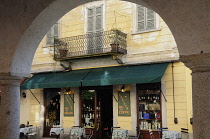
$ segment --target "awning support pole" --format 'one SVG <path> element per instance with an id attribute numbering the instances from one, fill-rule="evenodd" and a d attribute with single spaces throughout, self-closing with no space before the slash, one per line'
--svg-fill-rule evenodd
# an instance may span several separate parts
<path id="1" fill-rule="evenodd" d="M 165 102 L 167 102 L 166 98 L 161 89 L 160 88 L 161 93 L 163 96 L 165 100 Z"/>
<path id="2" fill-rule="evenodd" d="M 118 101 L 114 94 L 112 92 L 112 94 L 115 99 L 117 103 Z"/>
<path id="3" fill-rule="evenodd" d="M 39 104 L 40 104 L 39 100 L 37 98 L 30 89 L 29 90 L 34 97 L 35 97 Z"/>
<path id="4" fill-rule="evenodd" d="M 70 94 L 68 94 L 71 99 L 73 102 L 74 103 L 75 103 L 73 98 L 72 98 Z"/>

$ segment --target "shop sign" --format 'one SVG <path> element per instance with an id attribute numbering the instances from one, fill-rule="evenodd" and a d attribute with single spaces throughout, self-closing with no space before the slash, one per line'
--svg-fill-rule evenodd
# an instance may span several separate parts
<path id="1" fill-rule="evenodd" d="M 74 94 L 64 94 L 64 116 L 74 116 L 74 104 L 73 100 L 74 98 Z"/>
<path id="2" fill-rule="evenodd" d="M 130 101 L 130 91 L 122 92 L 119 91 L 118 94 L 118 116 L 131 116 Z"/>

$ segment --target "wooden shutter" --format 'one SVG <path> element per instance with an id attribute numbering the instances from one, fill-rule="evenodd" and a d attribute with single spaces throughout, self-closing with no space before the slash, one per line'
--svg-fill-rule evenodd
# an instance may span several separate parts
<path id="1" fill-rule="evenodd" d="M 142 5 L 137 5 L 137 31 L 141 31 L 145 30 L 146 25 L 145 18 L 145 7 L 141 6 Z"/>
<path id="2" fill-rule="evenodd" d="M 140 5 L 137 5 L 137 31 L 141 31 L 153 29 L 155 28 L 155 12 L 152 10 L 147 8 Z"/>
<path id="3" fill-rule="evenodd" d="M 87 15 L 88 13 L 87 18 L 88 18 L 87 21 L 88 22 L 87 24 L 88 28 L 87 26 L 87 32 L 89 33 L 93 33 L 93 29 L 94 23 L 93 25 L 94 21 L 94 10 L 89 8 L 88 7 L 87 12 L 88 10 Z"/>
<path id="4" fill-rule="evenodd" d="M 51 27 L 50 29 L 47 33 L 47 34 L 46 38 L 47 36 L 46 41 L 47 46 L 51 46 L 53 42 L 52 37 L 53 33 L 53 29 Z"/>
<path id="5" fill-rule="evenodd" d="M 58 23 L 57 21 L 54 25 L 54 38 L 58 39 L 59 36 Z"/>
<path id="6" fill-rule="evenodd" d="M 95 16 L 96 14 L 95 21 L 95 31 L 97 32 L 102 30 L 103 24 L 102 20 L 103 20 L 102 14 L 103 12 L 102 6 L 98 6 L 100 7 L 96 7 L 95 10 Z"/>
<path id="7" fill-rule="evenodd" d="M 46 40 L 47 38 L 46 42 L 47 46 L 51 46 L 54 45 L 54 39 L 57 38 L 58 38 L 59 34 L 58 27 L 58 23 L 56 22 L 50 29 L 47 33 L 46 38 L 47 36 Z"/>
<path id="8" fill-rule="evenodd" d="M 147 8 L 146 11 L 147 9 L 147 18 L 146 16 L 147 22 L 146 20 L 147 24 L 146 29 L 150 30 L 148 29 L 154 29 L 155 27 L 155 12 L 152 10 Z"/>
<path id="9" fill-rule="evenodd" d="M 88 24 L 87 31 L 89 33 L 94 33 L 102 30 L 103 26 L 103 18 L 102 13 L 103 15 L 103 10 L 102 6 L 100 6 L 98 7 L 88 8 L 88 12 L 86 13 L 88 13 L 87 17 L 88 15 L 87 26 Z"/>

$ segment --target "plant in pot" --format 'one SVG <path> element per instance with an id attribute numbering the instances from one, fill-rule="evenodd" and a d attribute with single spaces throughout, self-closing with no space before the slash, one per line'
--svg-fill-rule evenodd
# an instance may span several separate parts
<path id="1" fill-rule="evenodd" d="M 113 52 L 117 52 L 118 51 L 119 43 L 119 38 L 118 40 L 120 30 L 113 28 L 112 30 L 111 28 L 110 39 L 110 43 L 111 41 L 110 45 L 112 49 L 111 51 Z"/>
<path id="2" fill-rule="evenodd" d="M 55 45 L 58 47 L 58 52 L 59 50 L 60 57 L 66 57 L 68 53 L 67 44 L 68 43 L 63 42 L 63 41 L 56 38 L 54 40 Z"/>

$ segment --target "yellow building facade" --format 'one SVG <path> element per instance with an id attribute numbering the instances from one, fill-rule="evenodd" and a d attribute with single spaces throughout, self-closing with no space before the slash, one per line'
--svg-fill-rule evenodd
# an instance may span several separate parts
<path id="1" fill-rule="evenodd" d="M 181 132 L 181 128 L 187 128 L 191 134 L 193 131 L 189 119 L 193 117 L 192 112 L 192 87 L 191 72 L 183 63 L 179 62 L 179 54 L 172 34 L 163 20 L 158 14 L 154 13 L 146 8 L 129 2 L 114 0 L 105 0 L 81 5 L 65 14 L 50 30 L 41 42 L 35 54 L 31 71 L 32 75 L 35 75 L 47 73 L 68 72 L 89 69 L 98 69 L 106 67 L 113 68 L 111 67 L 151 65 L 161 63 L 168 63 L 160 82 L 160 99 L 161 115 L 161 127 L 168 127 L 168 130 Z M 71 37 L 100 32 L 108 31 L 115 29 L 124 32 L 127 36 L 127 42 L 126 53 L 106 56 L 88 57 L 80 57 L 76 59 L 55 60 L 54 56 L 56 51 L 54 43 L 55 39 Z M 121 84 L 115 84 L 111 85 L 111 91 L 110 95 L 112 98 L 108 103 L 112 103 L 112 120 L 111 127 L 118 127 L 128 130 L 129 135 L 135 135 L 140 132 L 140 138 L 147 138 L 141 130 L 148 131 L 149 127 L 141 129 L 140 114 L 138 85 L 142 82 L 123 84 L 126 91 L 129 91 L 130 116 L 123 116 L 119 114 L 119 103 Z M 28 120 L 31 125 L 40 127 L 40 137 L 45 136 L 46 132 L 50 132 L 46 127 L 47 123 L 46 118 L 46 103 L 45 88 L 32 88 L 21 91 L 26 93 L 26 98 L 21 97 L 21 102 L 20 123 L 26 124 Z M 81 97 L 81 93 L 82 87 L 75 87 L 69 86 L 70 90 L 73 95 L 73 115 L 69 116 L 65 116 L 65 97 L 67 93 L 66 87 L 60 88 L 59 93 L 60 97 L 59 104 L 60 111 L 58 124 L 65 128 L 64 132 L 61 136 L 64 138 L 72 126 L 83 126 L 83 101 Z M 86 86 L 85 90 L 94 90 L 94 87 Z M 49 37 L 54 42 L 49 46 Z M 72 43 L 72 50 L 75 50 L 73 45 L 77 45 Z M 94 116 L 95 118 L 98 111 L 95 111 Z M 98 133 L 104 135 L 103 130 Z M 176 117 L 178 122 L 173 122 Z M 100 124 L 99 128 L 105 129 Z M 91 15 L 89 12 L 96 13 Z M 89 25 L 93 24 L 92 29 Z"/>

